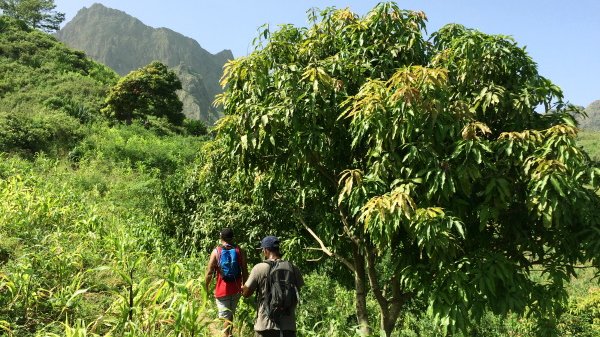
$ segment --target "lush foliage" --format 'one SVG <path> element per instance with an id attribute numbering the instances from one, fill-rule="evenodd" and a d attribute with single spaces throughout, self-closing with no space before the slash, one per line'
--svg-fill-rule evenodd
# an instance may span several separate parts
<path id="1" fill-rule="evenodd" d="M 597 163 L 600 161 L 600 133 L 598 132 L 585 131 L 578 134 L 577 140 L 579 145 L 590 155 L 591 159 Z"/>
<path id="2" fill-rule="evenodd" d="M 181 125 L 185 117 L 182 112 L 182 103 L 175 92 L 181 88 L 181 83 L 174 72 L 170 70 L 162 63 L 155 61 L 148 65 L 132 72 L 120 79 L 116 85 L 111 88 L 106 99 L 106 107 L 103 109 L 104 113 L 115 119 L 127 122 L 128 125 L 135 119 L 145 119 L 149 116 L 161 117 L 165 117 L 172 123 L 176 125 Z"/>
<path id="3" fill-rule="evenodd" d="M 0 16 L 0 71 L 3 75 L 0 79 L 0 146 L 3 151 L 15 151 L 31 155 L 40 151 L 51 152 L 58 151 L 67 152 L 75 140 L 81 139 L 85 132 L 80 124 L 97 120 L 103 99 L 108 86 L 116 81 L 117 75 L 109 69 L 86 58 L 83 53 L 70 50 L 49 35 L 27 27 L 21 22 L 7 16 Z"/>
<path id="4" fill-rule="evenodd" d="M 410 301 L 427 302 L 439 323 L 452 329 L 466 329 L 469 321 L 481 319 L 488 309 L 497 314 L 512 312 L 537 318 L 539 333 L 550 334 L 566 300 L 565 284 L 574 273 L 573 265 L 589 260 L 598 266 L 598 170 L 592 167 L 588 156 L 576 146 L 576 131 L 570 108 L 563 103 L 561 90 L 538 73 L 535 62 L 510 37 L 489 35 L 457 25 L 447 25 L 424 40 L 425 15 L 383 3 L 361 18 L 347 10 L 325 10 L 308 29 L 286 26 L 275 32 L 265 31 L 261 49 L 228 64 L 223 82 L 227 89 L 219 100 L 228 116 L 218 125 L 219 136 L 235 154 L 239 172 L 257 180 L 265 178 L 275 187 L 265 198 L 292 201 L 286 203 L 297 224 L 313 237 L 324 253 L 336 259 L 354 274 L 358 317 L 363 333 L 368 333 L 369 320 L 365 294 L 369 291 L 378 302 L 382 330 L 389 336 Z M 535 113 L 537 106 L 545 107 L 546 114 Z"/>
<path id="5" fill-rule="evenodd" d="M 248 249 L 251 265 L 261 258 L 251 249 L 266 232 L 283 236 L 285 256 L 302 267 L 307 285 L 302 289 L 302 302 L 298 310 L 298 330 L 302 336 L 358 336 L 361 331 L 356 319 L 355 277 L 334 259 L 323 259 L 319 250 L 313 249 L 313 236 L 300 235 L 308 228 L 325 239 L 340 238 L 321 247 L 340 257 L 351 247 L 336 226 L 338 215 L 329 211 L 340 203 L 345 207 L 354 196 L 325 195 L 322 190 L 306 188 L 306 166 L 300 165 L 291 176 L 304 178 L 298 184 L 276 170 L 252 171 L 251 161 L 243 162 L 248 170 L 241 170 L 236 156 L 232 157 L 226 136 L 211 140 L 196 135 L 206 133 L 204 124 L 188 121 L 177 127 L 164 117 L 148 116 L 129 125 L 110 125 L 98 113 L 108 87 L 117 81 L 113 72 L 58 44 L 52 37 L 27 28 L 22 23 L 4 16 L 0 18 L 0 64 L 2 68 L 0 110 L 0 336 L 214 336 L 220 333 L 213 297 L 202 290 L 201 281 L 208 253 L 214 246 L 221 226 L 233 227 L 241 244 Z M 594 271 L 588 263 L 567 289 L 571 297 L 558 324 L 558 334 L 585 337 L 598 335 L 599 289 L 591 283 Z M 407 301 L 395 325 L 395 336 L 440 336 L 443 331 L 425 296 L 416 296 Z M 461 336 L 533 336 L 537 322 L 516 313 L 498 315 L 486 310 Z M 241 301 L 236 318 L 236 336 L 251 336 L 255 312 L 253 300 Z M 372 248 L 377 252 L 378 273 L 392 272 L 398 259 L 387 253 L 385 240 Z M 372 323 L 380 315 L 381 302 L 373 291 L 363 298 L 367 317 Z M 376 222 L 354 224 L 361 237 L 376 237 Z M 535 270 L 528 276 L 548 288 L 553 282 Z M 488 262 L 487 273 L 493 274 L 506 265 Z M 493 148 L 495 142 L 477 132 L 478 140 Z M 586 149 L 593 134 L 583 134 L 578 139 Z M 582 242 L 597 245 L 595 238 L 586 235 Z M 386 332 L 383 328 L 372 326 L 373 336 Z M 368 173 L 362 175 L 364 184 L 369 183 Z M 423 260 L 432 252 L 422 249 Z M 345 118 L 333 123 L 351 124 Z M 448 296 L 434 288 L 443 299 Z M 499 281 L 497 291 L 505 290 Z M 310 137 L 303 140 L 311 147 Z M 247 146 L 255 146 L 251 137 Z M 283 138 L 274 137 L 277 145 Z M 574 160 L 565 167 L 578 163 Z"/>
<path id="6" fill-rule="evenodd" d="M 3 15 L 9 16 L 24 21 L 30 28 L 40 29 L 46 32 L 52 32 L 60 29 L 60 25 L 64 20 L 65 14 L 54 10 L 56 6 L 53 0 L 0 0 L 0 9 Z"/>

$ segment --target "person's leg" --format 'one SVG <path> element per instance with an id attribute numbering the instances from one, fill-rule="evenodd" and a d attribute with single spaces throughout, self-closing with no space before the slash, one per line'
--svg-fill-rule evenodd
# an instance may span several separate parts
<path id="1" fill-rule="evenodd" d="M 280 337 L 280 331 L 278 330 L 266 330 L 262 331 L 255 331 L 255 337 Z"/>
<path id="2" fill-rule="evenodd" d="M 237 306 L 241 296 L 241 294 L 236 294 L 228 296 L 228 300 L 229 315 L 230 313 L 228 320 L 226 320 L 224 324 L 225 324 L 224 328 L 228 337 L 232 336 L 233 330 L 233 321 Z"/>
<path id="3" fill-rule="evenodd" d="M 255 337 L 282 337 L 280 336 L 287 337 L 296 337 L 296 331 L 292 331 L 286 330 L 282 331 L 278 330 L 267 330 L 263 331 L 255 331 Z"/>
<path id="4" fill-rule="evenodd" d="M 218 312 L 218 317 L 223 320 L 223 333 L 224 337 L 230 337 L 232 334 L 232 327 L 233 315 L 235 308 L 232 304 L 233 302 L 231 296 L 221 297 L 216 299 L 217 306 Z M 235 303 L 237 304 L 237 300 Z"/>
<path id="5" fill-rule="evenodd" d="M 224 320 L 224 324 L 223 329 L 225 337 L 230 337 L 232 334 L 233 324 L 233 320 L 236 308 L 240 298 L 242 294 L 236 294 L 228 296 L 217 298 L 218 317 Z"/>

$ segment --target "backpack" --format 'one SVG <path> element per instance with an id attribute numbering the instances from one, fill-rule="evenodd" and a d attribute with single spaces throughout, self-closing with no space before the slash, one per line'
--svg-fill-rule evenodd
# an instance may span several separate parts
<path id="1" fill-rule="evenodd" d="M 241 270 L 239 262 L 239 258 L 240 254 L 239 247 L 231 245 L 227 245 L 223 246 L 217 246 L 218 260 L 218 264 L 219 270 L 221 274 L 221 278 L 226 282 L 232 282 L 238 279 L 241 275 Z"/>
<path id="2" fill-rule="evenodd" d="M 269 263 L 270 267 L 267 279 L 267 291 L 264 298 L 267 317 L 277 324 L 282 316 L 289 316 L 298 303 L 299 297 L 297 287 L 297 280 L 293 264 L 287 261 L 280 260 L 276 261 L 267 260 L 263 262 Z"/>

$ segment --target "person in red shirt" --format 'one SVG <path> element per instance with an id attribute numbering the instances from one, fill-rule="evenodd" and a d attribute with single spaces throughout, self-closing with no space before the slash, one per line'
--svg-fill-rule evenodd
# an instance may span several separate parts
<path id="1" fill-rule="evenodd" d="M 241 296 L 242 286 L 247 279 L 248 273 L 245 253 L 241 248 L 233 243 L 234 234 L 231 228 L 224 228 L 220 233 L 220 245 L 213 250 L 210 256 L 205 277 L 205 290 L 209 288 L 213 279 L 216 274 L 216 284 L 214 293 L 218 310 L 218 317 L 224 320 L 224 337 L 232 337 L 233 319 L 238 302 Z"/>

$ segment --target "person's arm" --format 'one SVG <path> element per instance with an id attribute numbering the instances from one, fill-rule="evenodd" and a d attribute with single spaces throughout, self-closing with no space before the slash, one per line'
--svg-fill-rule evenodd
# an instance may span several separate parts
<path id="1" fill-rule="evenodd" d="M 257 266 L 255 266 L 251 271 L 246 281 L 242 286 L 242 296 L 246 298 L 251 296 L 257 288 L 258 286 L 258 281 L 256 275 L 256 270 Z"/>
<path id="2" fill-rule="evenodd" d="M 252 290 L 244 284 L 242 287 L 242 296 L 246 298 L 250 297 L 253 293 L 254 291 Z"/>
<path id="3" fill-rule="evenodd" d="M 216 250 L 217 249 L 213 250 L 210 256 L 205 275 L 205 290 L 209 291 L 208 290 L 208 289 L 211 283 L 217 268 L 217 255 Z"/>

